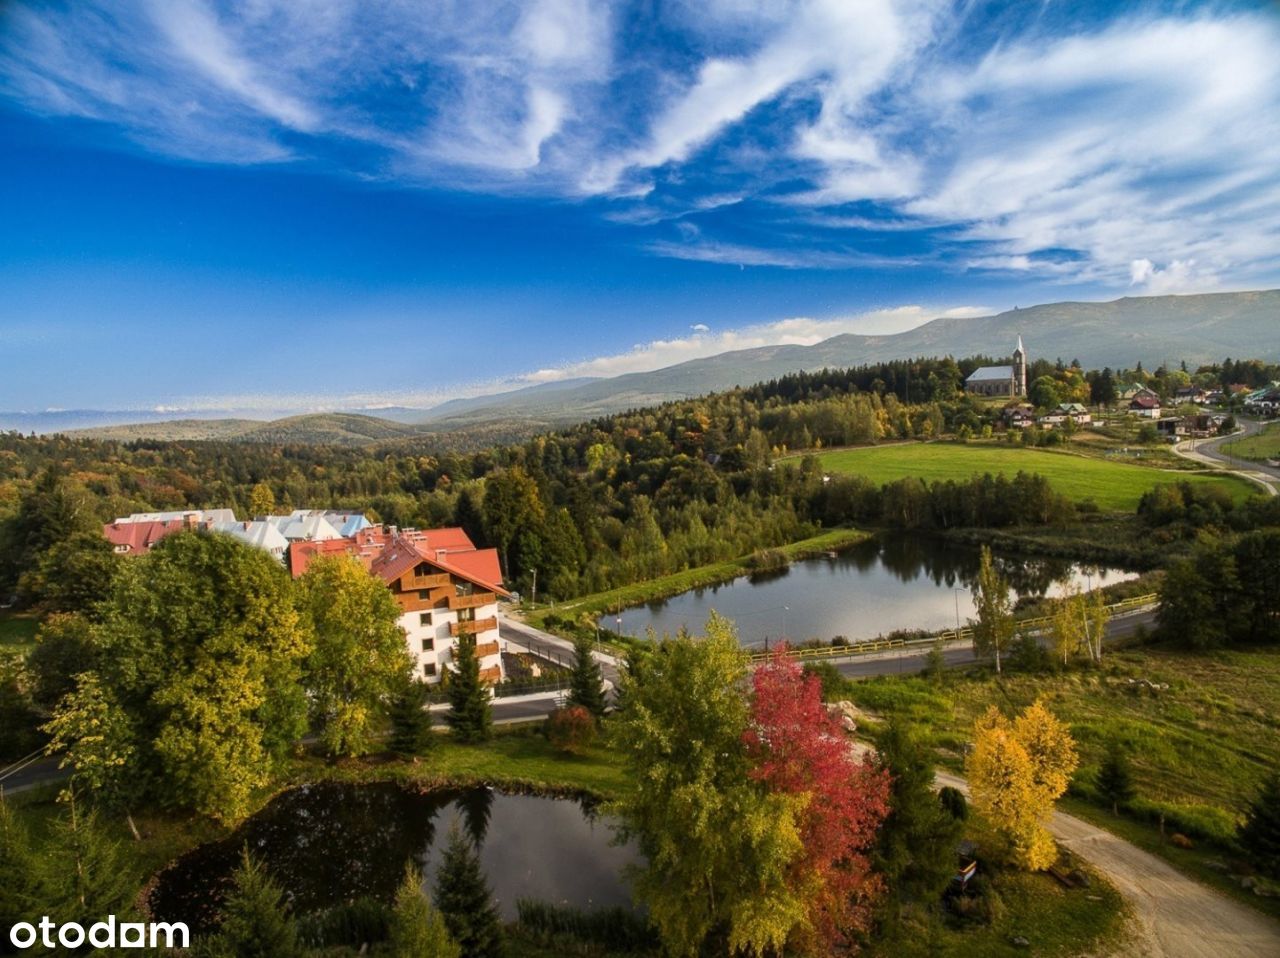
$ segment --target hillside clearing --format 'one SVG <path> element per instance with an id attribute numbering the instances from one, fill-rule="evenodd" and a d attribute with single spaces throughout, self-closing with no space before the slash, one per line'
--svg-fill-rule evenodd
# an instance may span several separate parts
<path id="1" fill-rule="evenodd" d="M 1233 477 L 1161 469 L 1062 452 L 990 443 L 967 443 L 934 442 L 890 444 L 817 453 L 823 469 L 834 473 L 862 475 L 879 485 L 914 476 L 926 481 L 965 480 L 984 473 L 1014 475 L 1020 471 L 1041 474 L 1061 493 L 1076 502 L 1091 500 L 1105 511 L 1134 511 L 1142 494 L 1161 483 L 1182 482 L 1219 485 L 1237 501 L 1253 493 L 1248 483 Z"/>

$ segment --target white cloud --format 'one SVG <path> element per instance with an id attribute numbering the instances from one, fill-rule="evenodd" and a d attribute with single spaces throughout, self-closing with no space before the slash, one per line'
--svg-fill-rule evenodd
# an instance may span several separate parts
<path id="1" fill-rule="evenodd" d="M 696 333 L 706 333 L 710 332 L 710 328 L 707 324 L 701 323 L 690 325 L 690 330 Z"/>
<path id="2" fill-rule="evenodd" d="M 905 305 L 830 319 L 797 317 L 713 333 L 703 323 L 692 326 L 695 335 L 656 340 L 635 346 L 630 351 L 568 363 L 560 367 L 545 368 L 517 378 L 524 383 L 544 383 L 585 376 L 607 377 L 652 370 L 733 350 L 782 345 L 811 345 L 841 334 L 888 335 L 909 330 L 937 318 L 969 318 L 991 314 L 991 310 L 980 306 L 930 308 L 918 305 Z"/>
<path id="3" fill-rule="evenodd" d="M 0 94 L 38 112 L 103 120 L 152 151 L 209 162 L 256 163 L 318 158 L 330 169 L 421 185 L 609 199 L 604 215 L 638 232 L 637 243 L 654 255 L 746 266 L 841 269 L 898 266 L 970 269 L 1124 288 L 1135 259 L 1168 264 L 1143 283 L 1178 288 L 1280 275 L 1280 21 L 1262 12 L 1131 13 L 1053 34 L 1034 25 L 984 39 L 978 6 L 937 0 L 800 0 L 762 4 L 739 0 L 679 0 L 638 15 L 606 0 L 538 0 L 461 4 L 446 0 L 258 0 L 233 6 L 202 0 L 85 0 L 74 5 L 10 4 L 0 40 Z M 694 219 L 717 225 L 671 239 L 661 224 Z M 873 241 L 919 233 L 897 247 Z"/>

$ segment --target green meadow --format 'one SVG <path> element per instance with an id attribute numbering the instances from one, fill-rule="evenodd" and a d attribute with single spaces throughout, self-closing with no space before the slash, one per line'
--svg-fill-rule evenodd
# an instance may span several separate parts
<path id="1" fill-rule="evenodd" d="M 829 451 L 817 454 L 824 469 L 832 473 L 864 475 L 878 485 L 913 476 L 926 480 L 964 480 L 984 473 L 1014 475 L 1020 471 L 1042 474 L 1060 493 L 1075 501 L 1092 500 L 1103 511 L 1134 511 L 1142 494 L 1158 484 L 1183 481 L 1218 485 L 1238 500 L 1253 493 L 1247 482 L 1234 477 L 1175 471 L 1065 452 L 989 443 L 930 442 L 890 444 Z"/>

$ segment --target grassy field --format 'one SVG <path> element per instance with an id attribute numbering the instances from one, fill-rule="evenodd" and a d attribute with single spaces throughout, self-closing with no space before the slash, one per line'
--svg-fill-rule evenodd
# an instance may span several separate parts
<path id="1" fill-rule="evenodd" d="M 0 654 L 11 653 L 26 655 L 34 645 L 35 636 L 39 622 L 34 616 L 0 613 Z"/>
<path id="2" fill-rule="evenodd" d="M 1179 481 L 1220 485 L 1237 499 L 1253 494 L 1247 482 L 1234 477 L 1172 471 L 1065 452 L 1026 448 L 998 443 L 958 443 L 937 442 L 888 444 L 818 453 L 823 468 L 834 473 L 862 474 L 878 485 L 913 476 L 926 480 L 965 480 L 976 474 L 1001 473 L 1011 477 L 1019 471 L 1042 474 L 1062 494 L 1075 501 L 1091 500 L 1106 511 L 1133 511 L 1142 494 L 1158 484 Z"/>
<path id="3" fill-rule="evenodd" d="M 1260 461 L 1280 459 L 1280 422 L 1268 425 L 1261 433 L 1224 444 L 1223 452 L 1245 459 Z"/>
<path id="4" fill-rule="evenodd" d="M 1061 718 L 1070 723 L 1081 753 L 1081 767 L 1072 790 L 1072 810 L 1169 859 L 1177 867 L 1280 916 L 1280 903 L 1245 894 L 1210 863 L 1233 856 L 1230 841 L 1243 810 L 1270 771 L 1280 766 L 1280 649 L 1194 653 L 1147 647 L 1111 653 L 1100 669 L 1040 675 L 1008 674 L 1000 681 L 985 671 L 949 675 L 940 683 L 921 677 L 885 677 L 847 685 L 844 695 L 882 717 L 899 716 L 931 730 L 946 763 L 958 767 L 975 718 L 992 703 L 1006 710 L 1025 707 L 1039 697 Z M 1138 794 L 1133 810 L 1117 819 L 1093 794 L 1093 776 L 1110 742 L 1120 742 L 1131 755 Z M 1201 847 L 1185 852 L 1162 842 L 1155 822 L 1162 811 L 1166 815 L 1168 831 L 1183 831 Z"/>

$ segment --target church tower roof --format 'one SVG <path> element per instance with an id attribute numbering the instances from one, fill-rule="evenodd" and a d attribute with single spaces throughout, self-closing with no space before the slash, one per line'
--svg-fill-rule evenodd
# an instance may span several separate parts
<path id="1" fill-rule="evenodd" d="M 1025 355 L 1025 353 L 1022 341 L 1021 335 L 1019 335 L 1018 338 L 1016 350 L 1016 353 Z"/>

